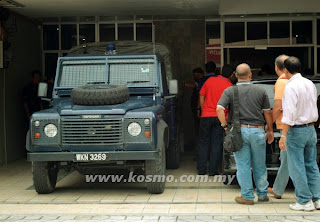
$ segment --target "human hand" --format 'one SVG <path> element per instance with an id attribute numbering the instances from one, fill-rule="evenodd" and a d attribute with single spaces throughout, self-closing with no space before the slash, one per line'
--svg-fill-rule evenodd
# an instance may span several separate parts
<path id="1" fill-rule="evenodd" d="M 270 144 L 274 141 L 274 134 L 272 130 L 271 131 L 267 131 L 266 139 L 269 145 Z"/>
<path id="2" fill-rule="evenodd" d="M 198 109 L 197 112 L 197 117 L 200 118 L 201 118 L 201 109 Z"/>
<path id="3" fill-rule="evenodd" d="M 286 149 L 286 137 L 281 137 L 279 141 L 279 148 L 283 151 L 287 150 Z"/>

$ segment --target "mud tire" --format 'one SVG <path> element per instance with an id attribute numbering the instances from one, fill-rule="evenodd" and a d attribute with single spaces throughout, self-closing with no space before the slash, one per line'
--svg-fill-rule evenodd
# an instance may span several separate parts
<path id="1" fill-rule="evenodd" d="M 92 84 L 94 85 L 89 84 L 89 85 L 79 87 L 72 90 L 71 94 L 71 98 L 72 102 L 76 105 L 109 105 L 120 104 L 126 102 L 129 98 L 130 93 L 128 88 L 124 86 L 109 85 L 103 84 Z"/>

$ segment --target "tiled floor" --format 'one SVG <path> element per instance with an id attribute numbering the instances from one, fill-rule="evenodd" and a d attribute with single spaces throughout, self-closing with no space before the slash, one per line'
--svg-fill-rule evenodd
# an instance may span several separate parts
<path id="1" fill-rule="evenodd" d="M 0 214 L 12 214 L 16 215 L 25 214 L 72 214 L 78 215 L 83 214 L 87 215 L 104 214 L 114 214 L 118 215 L 131 214 L 195 214 L 199 215 L 212 214 L 235 214 L 239 215 L 274 214 L 306 214 L 302 212 L 293 212 L 288 208 L 289 203 L 295 202 L 293 190 L 287 190 L 281 200 L 270 198 L 270 203 L 258 203 L 252 206 L 237 205 L 234 200 L 235 196 L 239 195 L 239 187 L 235 185 L 227 186 L 222 183 L 178 182 L 167 183 L 166 188 L 163 194 L 155 195 L 149 194 L 146 189 L 144 183 L 121 183 L 115 184 L 109 183 L 93 184 L 84 182 L 86 177 L 75 171 L 68 174 L 64 173 L 65 176 L 60 179 L 54 192 L 50 194 L 41 195 L 37 194 L 33 188 L 33 184 L 31 170 L 31 164 L 23 160 L 20 160 L 6 166 L 0 166 Z M 182 160 L 182 166 L 177 170 L 167 170 L 167 174 L 173 175 L 176 177 L 183 175 L 196 175 L 196 164 L 190 155 L 185 155 Z M 316 211 L 312 213 L 320 216 L 320 211 Z"/>

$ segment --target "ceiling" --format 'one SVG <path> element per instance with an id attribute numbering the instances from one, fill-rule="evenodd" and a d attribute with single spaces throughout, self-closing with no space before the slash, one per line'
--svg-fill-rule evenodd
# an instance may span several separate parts
<path id="1" fill-rule="evenodd" d="M 13 0 L 15 2 L 25 6 L 21 8 L 11 8 L 11 10 L 28 17 L 33 18 L 49 17 L 96 16 L 96 15 L 101 16 L 146 15 L 217 15 L 219 10 L 219 4 L 220 0 Z M 0 0 L 0 1 L 12 1 L 10 0 Z"/>
<path id="2" fill-rule="evenodd" d="M 166 17 L 181 16 L 183 17 L 188 16 L 218 16 L 241 15 L 259 15 L 275 14 L 320 13 L 320 0 L 308 0 L 308 3 L 300 0 L 269 0 L 265 1 L 259 0 L 196 0 L 0 0 L 0 6 L 7 7 L 16 12 L 27 17 L 35 19 L 46 18 L 71 17 L 86 16 L 130 16 L 134 15 L 141 16 L 162 16 Z M 20 4 L 24 7 L 19 7 Z"/>

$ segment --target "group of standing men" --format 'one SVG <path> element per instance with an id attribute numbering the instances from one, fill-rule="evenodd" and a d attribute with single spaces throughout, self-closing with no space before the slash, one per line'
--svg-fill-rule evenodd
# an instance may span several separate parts
<path id="1" fill-rule="evenodd" d="M 241 196 L 235 198 L 236 203 L 254 205 L 252 171 L 259 203 L 269 201 L 268 192 L 273 194 L 275 198 L 281 198 L 290 176 L 294 184 L 297 203 L 289 205 L 292 210 L 300 210 L 311 211 L 320 208 L 320 178 L 319 169 L 316 161 L 317 151 L 316 145 L 317 137 L 313 123 L 318 120 L 317 99 L 317 93 L 315 85 L 309 80 L 301 76 L 301 64 L 298 58 L 281 55 L 275 59 L 275 70 L 279 77 L 275 86 L 274 106 L 272 112 L 267 93 L 264 89 L 251 83 L 252 74 L 249 65 L 244 63 L 237 66 L 236 70 L 237 84 L 233 86 L 229 78 L 232 72 L 224 76 L 215 74 L 215 64 L 211 62 L 206 63 L 206 74 L 198 86 L 199 100 L 197 110 L 201 115 L 199 128 L 198 161 L 197 166 L 198 174 L 203 175 L 207 173 L 207 164 L 209 143 L 211 150 L 209 156 L 209 176 L 218 175 L 217 168 L 222 156 L 222 147 L 224 132 L 228 126 L 228 113 L 231 125 L 233 107 L 233 87 L 237 87 L 239 92 L 239 114 L 243 144 L 241 149 L 234 153 L 237 169 L 237 177 L 241 190 Z M 270 144 L 274 141 L 273 128 L 274 121 L 281 133 L 281 137 L 279 141 L 281 165 L 276 179 L 273 188 L 268 187 L 266 163 L 266 141 Z"/>

